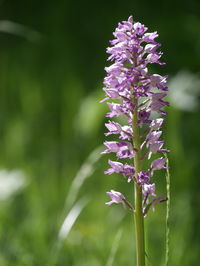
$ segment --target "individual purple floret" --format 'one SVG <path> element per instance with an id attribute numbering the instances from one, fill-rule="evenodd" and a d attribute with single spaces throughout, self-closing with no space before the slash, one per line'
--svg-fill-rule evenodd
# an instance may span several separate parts
<path id="1" fill-rule="evenodd" d="M 109 175 L 114 173 L 118 173 L 128 177 L 128 182 L 129 182 L 134 178 L 135 170 L 133 166 L 127 164 L 123 164 L 119 162 L 109 160 L 108 163 L 110 164 L 111 168 L 110 167 L 107 171 L 103 172 L 106 174 L 110 174 Z"/>
<path id="2" fill-rule="evenodd" d="M 105 125 L 109 131 L 108 133 L 105 133 L 105 137 L 106 136 L 113 134 L 120 134 L 120 133 L 122 129 L 121 125 L 120 124 L 113 121 L 109 121 L 109 123 L 105 123 Z"/>
<path id="3" fill-rule="evenodd" d="M 155 191 L 155 184 L 154 183 L 152 184 L 144 184 L 143 187 L 142 191 L 145 197 L 146 196 L 156 196 Z"/>
<path id="4" fill-rule="evenodd" d="M 149 145 L 155 143 L 160 137 L 162 133 L 162 131 L 153 131 L 149 133 L 146 138 L 146 146 L 149 147 Z"/>
<path id="5" fill-rule="evenodd" d="M 153 130 L 159 130 L 161 127 L 164 120 L 163 118 L 157 118 L 159 119 L 152 120 L 151 124 L 150 125 L 150 129 Z"/>
<path id="6" fill-rule="evenodd" d="M 111 199 L 111 201 L 105 203 L 106 205 L 110 205 L 114 203 L 122 203 L 125 199 L 124 195 L 119 192 L 112 190 L 109 192 L 107 192 L 107 193 Z"/>
<path id="7" fill-rule="evenodd" d="M 160 157 L 162 158 L 159 158 L 153 161 L 151 165 L 151 169 L 154 170 L 166 169 L 166 165 L 165 167 L 166 162 L 166 158 Z"/>
<path id="8" fill-rule="evenodd" d="M 108 60 L 112 62 L 110 66 L 104 67 L 107 74 L 104 80 L 104 86 L 105 98 L 100 102 L 107 101 L 109 110 L 106 116 L 110 120 L 105 123 L 107 129 L 106 136 L 115 135 L 119 136 L 119 141 L 105 141 L 106 150 L 102 154 L 115 153 L 117 158 L 125 161 L 108 161 L 110 168 L 104 172 L 107 174 L 117 173 L 127 177 L 128 182 L 133 181 L 135 186 L 139 186 L 143 194 L 145 205 L 148 197 L 155 197 L 155 184 L 151 182 L 155 170 L 166 169 L 166 159 L 163 157 L 158 158 L 158 154 L 162 154 L 169 151 L 164 148 L 164 141 L 161 139 L 162 135 L 162 126 L 167 113 L 163 109 L 169 105 L 164 99 L 167 95 L 168 89 L 166 85 L 167 81 L 167 76 L 162 76 L 149 71 L 151 64 L 165 65 L 161 60 L 162 52 L 159 50 L 161 45 L 155 40 L 158 36 L 157 32 L 148 32 L 148 28 L 139 22 L 134 22 L 131 15 L 127 21 L 122 21 L 115 30 L 113 34 L 114 39 L 110 41 L 110 47 L 106 48 L 109 55 Z M 108 194 L 112 200 L 105 204 L 120 203 L 125 199 L 121 193 L 111 190 Z M 138 169 L 133 161 L 140 161 L 139 165 L 147 165 L 146 169 Z M 123 117 L 120 121 L 124 121 L 123 126 L 117 119 Z M 147 164 L 141 164 L 144 159 Z"/>
<path id="9" fill-rule="evenodd" d="M 150 182 L 150 173 L 148 172 L 142 171 L 138 173 L 138 179 L 137 184 L 144 186 L 145 184 L 149 184 Z"/>
<path id="10" fill-rule="evenodd" d="M 102 154 L 108 153 L 112 153 L 112 152 L 116 153 L 116 155 L 117 157 L 122 159 L 123 158 L 133 158 L 135 153 L 135 152 L 131 143 L 129 142 L 121 142 L 111 141 L 108 141 L 104 142 L 104 144 L 107 148 Z"/>

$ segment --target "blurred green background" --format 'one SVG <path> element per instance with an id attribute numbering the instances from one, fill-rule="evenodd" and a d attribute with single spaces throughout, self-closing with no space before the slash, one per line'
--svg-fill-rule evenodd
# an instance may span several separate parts
<path id="1" fill-rule="evenodd" d="M 0 196 L 0 265 L 31 266 L 52 265 L 83 266 L 122 266 L 135 265 L 133 216 L 120 206 L 105 207 L 104 203 L 109 199 L 104 192 L 113 189 L 126 193 L 131 201 L 133 192 L 130 184 L 117 175 L 106 176 L 102 173 L 107 167 L 108 156 L 99 156 L 104 138 L 104 115 L 107 111 L 106 104 L 98 104 L 103 97 L 102 84 L 107 55 L 105 51 L 117 23 L 132 14 L 135 20 L 143 23 L 148 26 L 150 31 L 158 31 L 160 35 L 159 39 L 167 66 L 154 68 L 155 73 L 168 74 L 170 90 L 169 100 L 171 104 L 164 134 L 170 152 L 171 191 L 172 203 L 171 213 L 170 266 L 198 266 L 200 257 L 200 180 L 199 176 L 200 158 L 200 110 L 199 106 L 200 86 L 200 4 L 198 0 L 182 1 L 134 0 L 125 2 L 116 0 L 104 1 L 45 1 L 0 0 Z M 155 212 L 151 211 L 146 220 L 147 253 L 149 257 L 148 264 L 155 266 L 163 265 L 164 257 L 165 223 L 165 204 L 158 205 Z M 158 191 L 162 193 L 165 189 L 165 175 L 161 172 L 156 179 Z"/>

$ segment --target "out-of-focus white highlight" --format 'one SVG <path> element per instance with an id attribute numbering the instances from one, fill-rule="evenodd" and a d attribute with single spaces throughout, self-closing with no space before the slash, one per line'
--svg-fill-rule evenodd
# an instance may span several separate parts
<path id="1" fill-rule="evenodd" d="M 7 199 L 22 189 L 27 185 L 27 181 L 24 174 L 21 170 L 8 170 L 2 169 L 4 170 L 0 170 L 0 200 L 5 200 Z"/>
<path id="2" fill-rule="evenodd" d="M 198 99 L 199 94 L 200 96 L 200 76 L 199 76 L 188 71 L 180 71 L 179 73 L 170 80 L 168 85 L 169 87 L 169 96 L 170 100 L 169 101 L 172 106 L 178 109 L 186 111 L 195 111 L 197 108 L 199 104 Z"/>

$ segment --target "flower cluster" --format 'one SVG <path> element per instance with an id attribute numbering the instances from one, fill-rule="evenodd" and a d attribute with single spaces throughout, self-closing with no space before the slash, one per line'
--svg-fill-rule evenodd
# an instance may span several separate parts
<path id="1" fill-rule="evenodd" d="M 107 75 L 104 80 L 105 89 L 103 87 L 106 97 L 100 102 L 109 101 L 108 106 L 110 110 L 106 115 L 109 119 L 121 116 L 127 121 L 127 125 L 121 125 L 117 122 L 110 120 L 105 124 L 108 131 L 105 135 L 108 136 L 114 134 L 119 134 L 119 141 L 105 141 L 106 150 L 102 153 L 116 153 L 117 159 L 129 159 L 130 163 L 109 160 L 110 168 L 104 174 L 119 173 L 126 177 L 129 183 L 131 181 L 137 185 L 142 187 L 142 192 L 146 201 L 149 196 L 155 197 L 155 185 L 152 181 L 152 177 L 155 170 L 166 169 L 166 160 L 164 156 L 157 158 L 149 162 L 149 168 L 136 174 L 135 168 L 131 163 L 138 152 L 140 156 L 140 160 L 149 160 L 157 154 L 162 154 L 169 151 L 163 148 L 164 141 L 160 139 L 162 132 L 161 130 L 166 112 L 162 109 L 169 104 L 162 99 L 167 95 L 168 89 L 166 85 L 167 76 L 163 76 L 156 74 L 151 74 L 148 70 L 149 66 L 154 63 L 161 65 L 166 64 L 160 61 L 162 54 L 158 49 L 161 45 L 154 40 L 158 37 L 157 32 L 147 33 L 148 28 L 138 22 L 133 22 L 132 15 L 128 20 L 118 24 L 118 26 L 113 34 L 115 39 L 110 41 L 111 47 L 107 48 L 107 53 L 110 55 L 108 60 L 114 62 L 110 66 L 105 68 Z M 133 126 L 134 121 L 133 116 L 136 111 L 137 115 L 137 124 L 140 134 L 140 146 L 139 150 L 133 145 L 134 141 Z M 125 197 L 119 192 L 112 190 L 108 194 L 112 200 L 108 204 L 124 202 Z"/>

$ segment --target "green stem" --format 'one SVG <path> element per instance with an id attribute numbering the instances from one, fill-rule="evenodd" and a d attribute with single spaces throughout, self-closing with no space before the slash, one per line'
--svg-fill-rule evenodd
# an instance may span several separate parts
<path id="1" fill-rule="evenodd" d="M 135 200 L 135 222 L 136 252 L 137 266 L 145 266 L 145 250 L 144 229 L 144 220 L 142 208 L 142 189 L 140 185 L 135 184 L 134 188 Z M 133 143 L 135 150 L 136 148 L 136 153 L 134 157 L 134 161 L 136 180 L 138 180 L 138 174 L 141 170 L 140 148 L 140 142 L 139 129 L 137 124 L 138 122 L 138 112 L 137 103 L 138 105 L 137 99 L 134 99 L 134 102 L 136 105 L 133 116 Z"/>
<path id="2" fill-rule="evenodd" d="M 169 163 L 167 155 L 165 155 L 165 157 L 167 160 L 166 167 L 167 165 L 166 182 L 167 197 L 166 208 L 166 247 L 165 262 L 165 266 L 168 266 L 169 264 L 169 244 L 170 238 L 169 240 L 170 232 L 170 226 L 169 222 L 170 216 L 170 180 L 169 167 Z"/>

